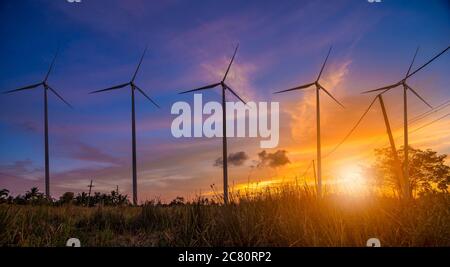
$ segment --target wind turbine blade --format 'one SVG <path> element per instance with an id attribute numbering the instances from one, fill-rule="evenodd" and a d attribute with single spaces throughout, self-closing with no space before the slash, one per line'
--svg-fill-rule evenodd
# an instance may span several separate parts
<path id="1" fill-rule="evenodd" d="M 225 87 L 236 97 L 245 104 L 247 104 L 246 101 L 245 101 L 231 88 L 227 85 L 225 83 Z"/>
<path id="2" fill-rule="evenodd" d="M 54 64 L 55 61 L 58 55 L 59 51 L 59 46 L 52 61 L 48 71 L 45 77 L 44 81 L 48 81 L 47 80 L 53 68 Z"/>
<path id="3" fill-rule="evenodd" d="M 181 92 L 178 94 L 183 94 L 196 91 L 204 90 L 213 88 L 221 84 L 222 83 L 217 83 L 213 84 L 202 87 L 190 90 Z"/>
<path id="4" fill-rule="evenodd" d="M 408 85 L 405 86 L 410 90 L 421 100 L 425 103 L 428 107 L 433 108 L 430 104 L 426 101 L 413 89 Z"/>
<path id="5" fill-rule="evenodd" d="M 419 49 L 419 48 L 418 46 L 415 52 L 414 56 L 407 72 L 405 77 L 407 77 L 409 74 L 413 65 L 417 54 Z"/>
<path id="6" fill-rule="evenodd" d="M 305 89 L 315 84 L 316 83 L 309 83 L 311 84 L 307 84 L 292 88 L 285 90 L 275 92 L 272 94 L 275 94 L 291 91 L 303 89 Z"/>
<path id="7" fill-rule="evenodd" d="M 222 81 L 225 81 L 226 78 L 233 62 L 236 54 L 239 47 L 239 45 L 238 43 L 235 49 L 234 53 L 230 62 L 227 69 L 223 79 Z"/>
<path id="8" fill-rule="evenodd" d="M 6 94 L 15 92 L 24 90 L 31 89 L 35 88 L 43 84 L 42 82 L 40 83 L 39 83 L 23 87 L 16 89 L 3 92 L 3 94 Z"/>
<path id="9" fill-rule="evenodd" d="M 138 65 L 133 76 L 132 81 L 134 81 L 139 70 L 142 63 L 142 62 L 147 50 L 147 45 L 142 55 Z"/>
<path id="10" fill-rule="evenodd" d="M 390 89 L 394 88 L 400 85 L 401 84 L 400 82 L 395 84 L 394 84 L 383 87 L 376 89 L 365 91 L 360 94 L 365 94 L 367 93 L 379 91 L 386 90 L 386 91 Z"/>
<path id="11" fill-rule="evenodd" d="M 330 97 L 338 104 L 343 108 L 345 108 L 344 105 L 341 104 L 331 93 L 326 90 L 323 86 L 319 85 L 320 88 Z"/>
<path id="12" fill-rule="evenodd" d="M 414 124 L 418 121 L 434 113 L 438 112 L 443 109 L 449 106 L 450 106 L 450 100 L 448 100 L 436 106 L 432 109 L 425 112 L 411 119 L 408 123 L 413 124 Z"/>
<path id="13" fill-rule="evenodd" d="M 160 106 L 153 100 L 141 89 L 136 85 L 134 85 L 137 90 L 143 95 L 158 108 L 160 108 Z"/>
<path id="14" fill-rule="evenodd" d="M 436 59 L 443 54 L 448 50 L 450 49 L 450 46 L 448 46 L 448 47 L 435 56 L 427 62 L 417 69 L 411 73 L 406 76 L 405 79 L 406 79 L 412 76 L 419 71 Z"/>
<path id="15" fill-rule="evenodd" d="M 91 92 L 88 94 L 91 94 L 107 91 L 119 89 L 124 87 L 130 84 L 131 83 L 127 83 L 123 84 L 111 87 L 104 89 Z"/>
<path id="16" fill-rule="evenodd" d="M 325 60 L 321 68 L 320 72 L 318 76 L 317 81 L 319 80 L 321 76 L 325 66 L 327 62 L 329 56 L 332 49 L 332 45 L 329 50 Z"/>
<path id="17" fill-rule="evenodd" d="M 73 108 L 73 106 L 66 101 L 62 96 L 58 94 L 56 90 L 55 90 L 51 87 L 47 85 L 48 88 L 61 100 L 71 108 Z"/>

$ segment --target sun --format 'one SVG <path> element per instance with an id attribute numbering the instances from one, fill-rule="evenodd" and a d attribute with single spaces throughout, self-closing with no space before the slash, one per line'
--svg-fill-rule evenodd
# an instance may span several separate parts
<path id="1" fill-rule="evenodd" d="M 338 179 L 336 185 L 340 191 L 345 192 L 343 193 L 348 193 L 354 196 L 359 195 L 363 195 L 367 193 L 368 189 L 367 182 L 362 173 L 362 167 L 355 165 L 347 165 L 339 168 Z"/>

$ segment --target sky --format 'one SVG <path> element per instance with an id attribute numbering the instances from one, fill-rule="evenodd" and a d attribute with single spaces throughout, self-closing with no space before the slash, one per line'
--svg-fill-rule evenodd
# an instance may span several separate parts
<path id="1" fill-rule="evenodd" d="M 5 0 L 0 2 L 0 35 L 4 37 L 0 43 L 0 92 L 42 81 L 59 46 L 59 54 L 48 83 L 75 107 L 71 110 L 53 95 L 49 94 L 51 196 L 56 197 L 67 191 L 77 192 L 86 191 L 90 180 L 94 181 L 95 191 L 110 192 L 118 185 L 121 192 L 131 196 L 131 104 L 129 88 L 101 94 L 87 94 L 91 91 L 130 81 L 145 46 L 148 50 L 135 82 L 162 107 L 157 109 L 141 95 L 136 95 L 138 178 L 138 195 L 141 202 L 155 198 L 169 200 L 177 196 L 191 197 L 212 192 L 211 187 L 222 191 L 222 171 L 216 162 L 222 155 L 221 138 L 174 138 L 169 130 L 175 115 L 171 115 L 171 106 L 178 101 L 193 102 L 193 94 L 179 95 L 179 92 L 221 80 L 237 42 L 240 46 L 227 81 L 245 100 L 280 102 L 280 141 L 277 148 L 262 150 L 259 145 L 260 138 L 228 138 L 228 151 L 236 157 L 245 155 L 229 166 L 230 185 L 236 189 L 247 183 L 268 184 L 300 178 L 316 155 L 315 98 L 313 89 L 276 95 L 272 92 L 311 82 L 316 78 L 329 47 L 333 48 L 320 82 L 344 105 L 344 110 L 322 93 L 321 104 L 323 156 L 345 137 L 374 97 L 360 92 L 396 82 L 404 77 L 416 49 L 420 47 L 413 70 L 450 44 L 450 6 L 448 1 L 416 1 L 384 0 L 379 4 L 362 0 L 312 1 L 210 1 L 82 0 L 79 4 L 61 0 Z M 8 188 L 12 194 L 22 194 L 34 185 L 44 190 L 43 89 L 35 89 L 0 96 L 0 188 Z M 331 185 L 343 181 L 350 185 L 358 184 L 364 177 L 359 172 L 373 163 L 374 149 L 389 146 L 380 108 L 376 104 L 360 126 L 338 150 L 323 160 L 324 182 Z M 435 107 L 450 99 L 450 55 L 446 53 L 409 80 L 410 85 Z M 411 125 L 410 144 L 414 147 L 450 153 L 450 116 L 412 133 L 418 127 L 448 114 L 448 106 Z M 397 87 L 384 96 L 397 147 L 402 145 L 402 91 Z M 414 118 L 429 109 L 413 95 L 408 94 L 409 117 Z M 203 93 L 204 101 L 220 101 L 220 90 L 211 90 Z M 227 95 L 228 102 L 237 100 Z"/>

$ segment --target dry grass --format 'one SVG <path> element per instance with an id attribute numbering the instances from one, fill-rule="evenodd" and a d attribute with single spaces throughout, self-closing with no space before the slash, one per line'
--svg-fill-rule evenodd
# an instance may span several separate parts
<path id="1" fill-rule="evenodd" d="M 233 195 L 235 204 L 226 206 L 195 204 L 172 206 L 162 206 L 146 205 L 142 207 L 105 207 L 87 208 L 68 205 L 63 207 L 0 205 L 0 246 L 64 246 L 67 239 L 73 237 L 79 238 L 84 246 L 365 246 L 366 240 L 371 237 L 378 237 L 384 246 L 450 246 L 450 194 L 434 194 L 405 203 L 394 198 L 383 196 L 369 196 L 354 199 L 336 195 L 328 195 L 319 200 L 306 188 L 294 188 L 287 187 L 252 195 Z"/>

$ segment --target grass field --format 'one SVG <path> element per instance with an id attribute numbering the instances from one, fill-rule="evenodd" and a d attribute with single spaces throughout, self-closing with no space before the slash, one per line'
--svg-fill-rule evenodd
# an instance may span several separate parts
<path id="1" fill-rule="evenodd" d="M 233 196 L 235 204 L 226 206 L 216 205 L 206 205 L 200 201 L 188 204 L 171 206 L 145 205 L 138 207 L 95 207 L 89 208 L 71 205 L 59 206 L 41 206 L 0 204 L 0 246 L 64 246 L 67 239 L 74 237 L 79 238 L 83 246 L 275 246 L 365 246 L 367 239 L 373 237 L 380 239 L 383 246 L 450 246 L 450 194 L 434 194 L 415 199 L 408 203 L 402 202 L 395 198 L 384 196 L 368 196 L 356 198 L 329 194 L 318 200 L 307 188 L 286 188 L 264 192 L 256 195 Z"/>

